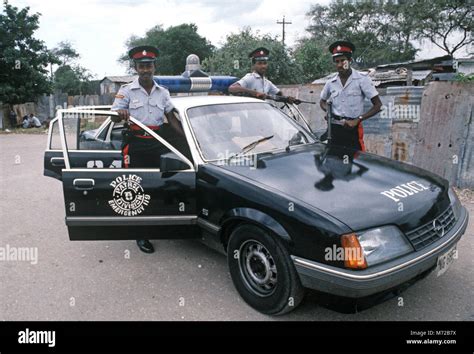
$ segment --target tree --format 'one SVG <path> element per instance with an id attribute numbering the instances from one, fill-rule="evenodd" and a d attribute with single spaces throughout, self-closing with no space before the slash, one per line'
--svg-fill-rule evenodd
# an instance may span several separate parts
<path id="1" fill-rule="evenodd" d="M 419 20 L 417 23 L 416 36 L 419 39 L 427 39 L 443 50 L 449 55 L 453 56 L 458 51 L 469 44 L 473 43 L 474 39 L 472 35 L 473 30 L 473 20 L 474 10 L 470 1 L 460 0 L 433 0 L 429 1 L 422 1 L 417 7 L 416 15 Z"/>
<path id="2" fill-rule="evenodd" d="M 61 64 L 62 66 L 67 65 L 68 65 L 75 60 L 80 58 L 80 56 L 78 52 L 73 48 L 71 43 L 68 41 L 62 41 L 60 42 L 59 42 L 57 47 L 52 50 L 53 54 L 60 58 Z"/>
<path id="3" fill-rule="evenodd" d="M 415 26 L 410 2 L 405 5 L 398 5 L 394 2 L 388 1 L 360 1 L 354 2 L 336 1 L 327 6 L 314 5 L 307 14 L 311 19 L 311 25 L 306 29 L 313 35 L 311 36 L 327 46 L 335 40 L 350 40 L 357 47 L 353 57 L 356 63 L 361 67 L 369 67 L 382 63 L 413 60 L 417 51 L 411 43 L 412 31 Z M 399 4 L 405 4 L 401 0 Z"/>
<path id="4" fill-rule="evenodd" d="M 56 70 L 54 74 L 54 89 L 68 94 L 69 95 L 80 95 L 90 93 L 96 93 L 94 92 L 90 92 L 91 85 L 89 85 L 92 76 L 87 69 L 75 63 L 80 57 L 80 55 L 72 45 L 70 42 L 66 41 L 59 42 L 57 47 L 52 50 L 55 55 L 60 58 L 61 65 Z"/>
<path id="5" fill-rule="evenodd" d="M 318 78 L 322 77 L 334 71 L 334 67 L 332 63 L 332 58 L 326 47 L 312 38 L 306 38 L 298 41 L 293 54 L 301 74 L 300 76 L 303 82 L 311 82 Z"/>
<path id="6" fill-rule="evenodd" d="M 251 60 L 248 56 L 249 53 L 258 47 L 263 46 L 270 50 L 270 63 L 268 73 L 269 78 L 276 84 L 290 84 L 300 82 L 300 73 L 295 62 L 290 56 L 283 46 L 280 40 L 267 34 L 262 35 L 258 32 L 254 34 L 249 26 L 239 32 L 228 35 L 225 42 L 221 48 L 216 50 L 214 54 L 203 62 L 204 69 L 214 74 L 229 75 L 241 77 L 250 71 L 251 64 Z"/>
<path id="7" fill-rule="evenodd" d="M 92 76 L 86 69 L 78 65 L 72 66 L 69 65 L 59 66 L 55 72 L 54 77 L 54 89 L 66 93 L 69 95 L 81 95 L 89 93 L 96 93 L 94 92 L 88 92 L 91 87 L 89 84 Z"/>
<path id="8" fill-rule="evenodd" d="M 51 88 L 51 83 L 48 77 L 48 64 L 58 62 L 54 55 L 46 48 L 43 41 L 34 38 L 34 33 L 39 27 L 39 18 L 40 14 L 29 14 L 29 6 L 20 10 L 4 0 L 3 10 L 0 17 L 0 101 L 12 104 L 16 104 L 35 100 L 39 95 L 50 92 Z"/>
<path id="9" fill-rule="evenodd" d="M 131 36 L 126 43 L 126 47 L 130 49 L 136 46 L 145 45 L 151 45 L 157 47 L 160 52 L 156 63 L 157 67 L 156 73 L 163 75 L 178 75 L 185 71 L 186 58 L 190 54 L 196 54 L 202 60 L 208 57 L 212 54 L 214 47 L 208 40 L 197 33 L 198 27 L 194 24 L 183 24 L 176 26 L 171 26 L 165 30 L 160 24 L 147 31 L 144 37 Z M 128 54 L 124 54 L 118 61 L 127 65 L 129 62 Z"/>
<path id="10" fill-rule="evenodd" d="M 326 42 L 326 44 L 338 39 L 347 39 L 352 41 L 357 49 L 354 56 L 357 63 L 364 68 L 382 63 L 400 62 L 414 59 L 417 50 L 412 46 L 415 40 L 428 40 L 452 56 L 458 51 L 474 41 L 471 35 L 473 28 L 473 8 L 469 1 L 461 0 L 419 0 L 415 1 L 403 0 L 396 1 L 334 1 L 329 6 L 313 5 L 308 14 L 312 19 L 312 23 L 307 29 L 313 37 Z"/>

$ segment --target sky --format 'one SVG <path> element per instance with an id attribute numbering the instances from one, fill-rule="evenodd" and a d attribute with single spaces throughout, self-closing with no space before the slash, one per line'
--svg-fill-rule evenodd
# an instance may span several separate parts
<path id="1" fill-rule="evenodd" d="M 311 20 L 306 14 L 313 3 L 328 4 L 331 0 L 153 0 L 82 0 L 76 1 L 54 0 L 9 0 L 9 3 L 20 8 L 30 6 L 30 13 L 40 13 L 40 26 L 34 36 L 44 41 L 48 48 L 53 48 L 61 41 L 70 41 L 81 56 L 78 63 L 88 69 L 98 80 L 107 75 L 126 75 L 126 67 L 116 61 L 126 51 L 125 42 L 132 35 L 142 36 L 151 28 L 159 24 L 166 28 L 184 23 L 195 23 L 198 27 L 198 33 L 209 40 L 218 47 L 224 42 L 227 34 L 234 33 L 249 25 L 254 31 L 282 36 L 282 25 L 275 23 L 284 17 L 293 24 L 286 26 L 286 44 L 291 46 L 300 38 L 308 35 L 304 28 L 309 26 Z M 426 58 L 445 54 L 433 45 L 425 43 L 416 58 Z"/>

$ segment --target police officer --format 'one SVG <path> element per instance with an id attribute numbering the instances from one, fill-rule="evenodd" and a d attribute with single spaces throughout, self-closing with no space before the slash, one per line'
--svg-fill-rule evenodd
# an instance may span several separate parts
<path id="1" fill-rule="evenodd" d="M 141 46 L 130 49 L 129 58 L 133 61 L 134 67 L 139 76 L 132 82 L 121 87 L 116 96 L 111 110 L 118 112 L 118 117 L 113 116 L 112 120 L 117 123 L 124 119 L 128 128 L 124 133 L 124 141 L 122 148 L 124 167 L 129 168 L 151 167 L 160 168 L 160 155 L 168 150 L 161 143 L 134 124 L 127 122 L 131 115 L 159 135 L 163 137 L 170 135 L 170 124 L 175 133 L 184 135 L 181 125 L 172 112 L 174 107 L 170 99 L 169 91 L 165 88 L 156 84 L 153 77 L 155 70 L 155 62 L 159 53 L 157 48 L 150 46 Z M 153 253 L 154 249 L 152 244 L 147 240 L 136 240 L 141 251 L 148 253 Z M 166 118 L 169 123 L 164 122 Z"/>
<path id="2" fill-rule="evenodd" d="M 269 54 L 269 50 L 263 47 L 259 47 L 250 53 L 248 57 L 252 59 L 252 73 L 248 73 L 238 81 L 229 87 L 229 93 L 243 93 L 261 99 L 266 99 L 268 95 L 277 95 L 281 96 L 282 94 L 279 88 L 277 87 L 269 80 L 265 76 L 268 69 Z M 295 99 L 293 97 L 289 97 L 289 102 L 293 103 Z"/>
<path id="3" fill-rule="evenodd" d="M 332 116 L 337 124 L 331 124 L 332 136 L 332 143 L 353 148 L 358 150 L 365 151 L 362 122 L 376 114 L 381 110 L 382 104 L 377 91 L 370 78 L 351 68 L 352 55 L 355 50 L 355 46 L 350 41 L 337 41 L 328 46 L 338 73 L 327 81 L 320 95 L 320 107 L 326 112 L 328 107 L 327 102 L 330 98 L 332 102 Z M 372 105 L 371 109 L 364 113 L 363 108 L 365 98 L 371 99 Z"/>

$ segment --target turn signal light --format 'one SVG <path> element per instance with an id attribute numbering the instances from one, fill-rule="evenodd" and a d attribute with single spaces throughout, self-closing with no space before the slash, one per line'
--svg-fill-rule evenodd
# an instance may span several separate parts
<path id="1" fill-rule="evenodd" d="M 355 233 L 350 234 L 342 235 L 341 239 L 341 243 L 344 250 L 344 264 L 346 268 L 357 269 L 367 269 L 367 263 L 364 256 L 363 250 Z"/>

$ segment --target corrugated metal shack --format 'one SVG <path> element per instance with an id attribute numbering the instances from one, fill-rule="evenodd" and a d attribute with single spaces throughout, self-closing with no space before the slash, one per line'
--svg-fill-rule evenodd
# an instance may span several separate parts
<path id="1" fill-rule="evenodd" d="M 426 86 L 397 86 L 378 89 L 383 105 L 383 111 L 364 122 L 365 142 L 368 151 L 380 155 L 422 167 L 439 174 L 448 179 L 451 183 L 460 187 L 474 189 L 474 122 L 472 118 L 472 110 L 474 98 L 474 84 L 465 83 L 432 81 Z M 306 100 L 319 102 L 319 96 L 324 85 L 320 84 L 280 86 L 285 94 Z M 325 130 L 324 112 L 317 105 L 301 104 L 300 109 L 310 121 L 313 130 L 321 132 Z M 367 111 L 371 104 L 367 99 L 364 107 Z"/>

